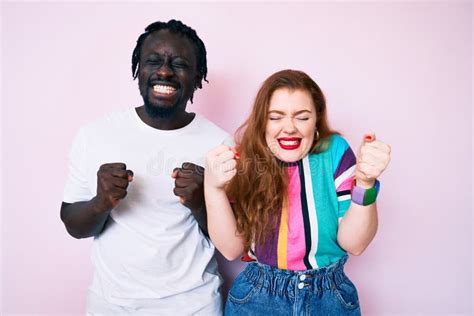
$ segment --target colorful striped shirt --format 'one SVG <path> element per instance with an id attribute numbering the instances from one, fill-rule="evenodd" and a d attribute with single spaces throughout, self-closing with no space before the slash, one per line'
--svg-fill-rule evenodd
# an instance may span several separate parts
<path id="1" fill-rule="evenodd" d="M 277 212 L 278 219 L 275 233 L 262 245 L 254 245 L 249 253 L 250 257 L 260 262 L 280 269 L 299 270 L 315 269 L 326 266 L 338 261 L 346 252 L 337 244 L 337 234 L 339 218 L 343 217 L 351 202 L 351 184 L 353 180 L 356 161 L 355 155 L 345 140 L 338 135 L 332 135 L 328 149 L 320 153 L 311 153 L 300 161 L 286 165 L 288 177 L 288 194 L 284 199 L 282 207 Z"/>

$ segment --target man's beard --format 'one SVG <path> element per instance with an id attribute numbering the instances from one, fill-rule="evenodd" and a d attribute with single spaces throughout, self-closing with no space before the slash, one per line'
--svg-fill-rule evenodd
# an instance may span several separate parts
<path id="1" fill-rule="evenodd" d="M 172 116 L 177 110 L 178 109 L 178 105 L 176 104 L 171 107 L 167 107 L 165 108 L 157 106 L 152 105 L 149 100 L 148 97 L 148 92 L 144 98 L 143 97 L 144 101 L 145 109 L 147 113 L 150 117 L 157 118 L 157 117 L 162 118 L 166 118 Z"/>

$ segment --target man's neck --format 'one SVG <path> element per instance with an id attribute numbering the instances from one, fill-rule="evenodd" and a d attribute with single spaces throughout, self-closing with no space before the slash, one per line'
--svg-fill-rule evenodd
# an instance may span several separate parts
<path id="1" fill-rule="evenodd" d="M 138 115 L 143 122 L 151 127 L 162 130 L 173 130 L 182 128 L 188 125 L 194 119 L 195 115 L 194 113 L 190 113 L 183 111 L 178 112 L 166 117 L 153 117 L 149 116 L 145 109 L 145 105 L 135 108 Z"/>

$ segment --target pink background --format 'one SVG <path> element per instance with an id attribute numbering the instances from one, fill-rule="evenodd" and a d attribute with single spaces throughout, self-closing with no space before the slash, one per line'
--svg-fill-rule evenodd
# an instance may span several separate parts
<path id="1" fill-rule="evenodd" d="M 208 48 L 209 84 L 199 91 L 190 110 L 199 111 L 228 131 L 233 132 L 247 115 L 255 93 L 262 81 L 273 72 L 285 68 L 301 69 L 309 73 L 321 86 L 327 97 L 332 126 L 343 133 L 356 150 L 364 131 L 375 131 L 379 138 L 392 145 L 393 155 L 390 167 L 382 177 L 382 188 L 379 204 L 380 223 L 378 235 L 363 255 L 349 259 L 347 271 L 359 289 L 363 315 L 472 315 L 472 202 L 472 19 L 473 11 L 470 2 L 423 2 L 250 3 L 185 3 L 171 4 L 142 2 L 138 4 L 116 3 L 23 3 L 3 2 L 2 7 L 2 82 L 1 134 L 2 260 L 2 314 L 82 315 L 85 310 L 85 292 L 91 278 L 90 240 L 75 240 L 67 234 L 59 218 L 59 211 L 66 174 L 66 157 L 74 135 L 81 125 L 110 111 L 142 104 L 136 82 L 131 80 L 130 60 L 135 41 L 146 25 L 156 20 L 181 19 L 197 30 Z M 237 262 L 230 264 L 221 259 L 223 274 L 232 279 L 242 266 Z"/>

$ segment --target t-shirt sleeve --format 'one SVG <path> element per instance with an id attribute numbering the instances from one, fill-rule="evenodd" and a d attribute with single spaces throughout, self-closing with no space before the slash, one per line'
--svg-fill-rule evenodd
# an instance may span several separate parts
<path id="1" fill-rule="evenodd" d="M 93 198 L 94 194 L 90 190 L 86 175 L 86 138 L 84 129 L 80 129 L 74 140 L 68 157 L 68 174 L 63 195 L 63 202 L 72 203 L 82 201 L 87 201 Z"/>
<path id="2" fill-rule="evenodd" d="M 333 174 L 338 202 L 338 217 L 343 217 L 349 208 L 351 201 L 351 188 L 355 173 L 356 159 L 354 153 L 347 142 L 341 136 L 335 136 L 332 146 L 333 165 L 334 167 Z"/>

